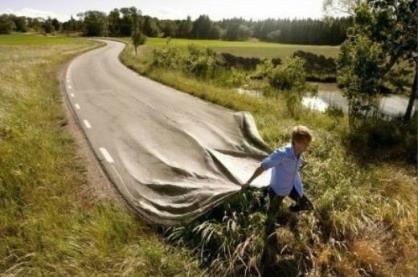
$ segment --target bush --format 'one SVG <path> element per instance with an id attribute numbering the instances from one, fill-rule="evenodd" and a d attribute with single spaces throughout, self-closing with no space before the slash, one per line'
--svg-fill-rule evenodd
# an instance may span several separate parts
<path id="1" fill-rule="evenodd" d="M 295 57 L 293 58 L 287 58 L 283 64 L 276 67 L 271 70 L 268 76 L 269 83 L 273 87 L 280 90 L 295 90 L 300 91 L 305 88 L 306 79 L 306 75 L 304 69 L 304 62 L 301 58 Z"/>
<path id="2" fill-rule="evenodd" d="M 336 82 L 336 63 L 335 59 L 331 58 L 327 58 L 322 55 L 317 55 L 309 52 L 299 51 L 294 52 L 293 57 L 297 57 L 301 58 L 305 61 L 304 66 L 307 75 L 306 79 L 309 81 L 330 82 Z"/>
<path id="3" fill-rule="evenodd" d="M 224 61 L 224 67 L 228 69 L 232 67 L 236 67 L 241 68 L 245 70 L 253 70 L 262 62 L 259 58 L 251 57 L 251 58 L 236 56 L 229 53 L 221 53 L 221 55 Z"/>
<path id="4" fill-rule="evenodd" d="M 154 67 L 161 68 L 171 69 L 176 70 L 182 70 L 182 60 L 184 60 L 184 53 L 178 48 L 170 46 L 164 46 L 166 47 L 159 48 L 155 48 L 153 51 L 153 60 L 151 65 Z"/>
<path id="5" fill-rule="evenodd" d="M 187 49 L 187 59 L 183 61 L 185 66 L 185 71 L 192 74 L 197 77 L 205 79 L 210 78 L 214 78 L 221 69 L 221 65 L 222 61 L 216 53 L 216 52 L 209 48 L 201 49 L 193 45 L 189 45 Z"/>
<path id="6" fill-rule="evenodd" d="M 189 73 L 196 77 L 204 79 L 213 78 L 219 75 L 222 71 L 222 60 L 211 48 L 199 48 L 190 44 L 186 49 L 177 48 L 169 45 L 161 48 L 155 48 L 153 51 L 153 59 L 152 66 L 168 69 L 179 70 L 185 73 Z"/>
<path id="7" fill-rule="evenodd" d="M 287 108 L 290 115 L 292 117 L 296 119 L 299 119 L 301 111 L 302 111 L 301 97 L 300 93 L 290 91 L 286 91 L 284 94 L 285 99 Z"/>
<path id="8" fill-rule="evenodd" d="M 243 85 L 246 81 L 247 79 L 247 75 L 242 71 L 233 67 L 228 71 L 223 72 L 222 77 L 220 77 L 220 84 L 224 86 L 231 87 L 239 87 Z"/>

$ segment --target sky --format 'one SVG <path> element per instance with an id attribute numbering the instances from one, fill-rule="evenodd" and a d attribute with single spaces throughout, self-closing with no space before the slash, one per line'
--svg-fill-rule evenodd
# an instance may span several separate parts
<path id="1" fill-rule="evenodd" d="M 224 18 L 241 17 L 254 20 L 270 18 L 320 18 L 323 16 L 322 7 L 323 0 L 199 0 L 109 0 L 91 0 L 87 1 L 79 0 L 57 0 L 53 1 L 41 0 L 0 0 L 0 14 L 5 13 L 13 13 L 17 15 L 36 17 L 55 17 L 61 21 L 68 20 L 72 14 L 75 18 L 77 13 L 89 10 L 96 10 L 108 12 L 114 8 L 129 7 L 134 6 L 141 10 L 142 14 L 154 16 L 160 19 L 184 19 L 189 15 L 195 20 L 200 14 L 207 14 L 213 20 L 220 20 Z"/>

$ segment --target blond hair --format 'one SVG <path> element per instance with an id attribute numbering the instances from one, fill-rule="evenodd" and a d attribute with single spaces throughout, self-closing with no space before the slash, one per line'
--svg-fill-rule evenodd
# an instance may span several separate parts
<path id="1" fill-rule="evenodd" d="M 311 142 L 313 138 L 312 133 L 307 127 L 302 125 L 297 125 L 299 126 L 295 126 L 292 130 L 291 136 L 292 142 L 297 141 L 297 142 L 306 141 Z"/>

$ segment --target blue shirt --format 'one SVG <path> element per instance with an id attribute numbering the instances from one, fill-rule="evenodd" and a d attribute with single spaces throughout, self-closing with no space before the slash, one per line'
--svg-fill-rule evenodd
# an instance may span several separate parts
<path id="1" fill-rule="evenodd" d="M 282 196 L 288 196 L 294 186 L 300 196 L 303 196 L 303 186 L 300 175 L 299 170 L 302 162 L 301 158 L 296 157 L 292 146 L 289 142 L 289 144 L 277 149 L 271 154 L 267 157 L 261 162 L 261 167 L 266 170 L 272 167 L 272 173 L 270 182 L 270 186 L 277 195 Z"/>

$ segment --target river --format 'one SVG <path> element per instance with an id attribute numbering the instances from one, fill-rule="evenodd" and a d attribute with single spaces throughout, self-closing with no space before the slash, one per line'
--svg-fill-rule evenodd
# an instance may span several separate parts
<path id="1" fill-rule="evenodd" d="M 348 110 L 348 100 L 343 96 L 343 92 L 339 89 L 335 83 L 316 83 L 318 86 L 318 93 L 314 96 L 307 95 L 302 98 L 302 104 L 306 107 L 323 112 L 325 112 L 328 107 L 335 107 L 340 109 L 346 114 Z M 379 101 L 379 111 L 387 116 L 394 117 L 404 114 L 408 103 L 408 97 L 401 95 L 391 95 L 387 96 L 382 96 Z M 239 88 L 236 90 L 240 93 L 243 93 L 258 97 L 263 96 L 261 91 Z M 413 110 L 413 113 L 416 108 L 416 100 Z"/>

